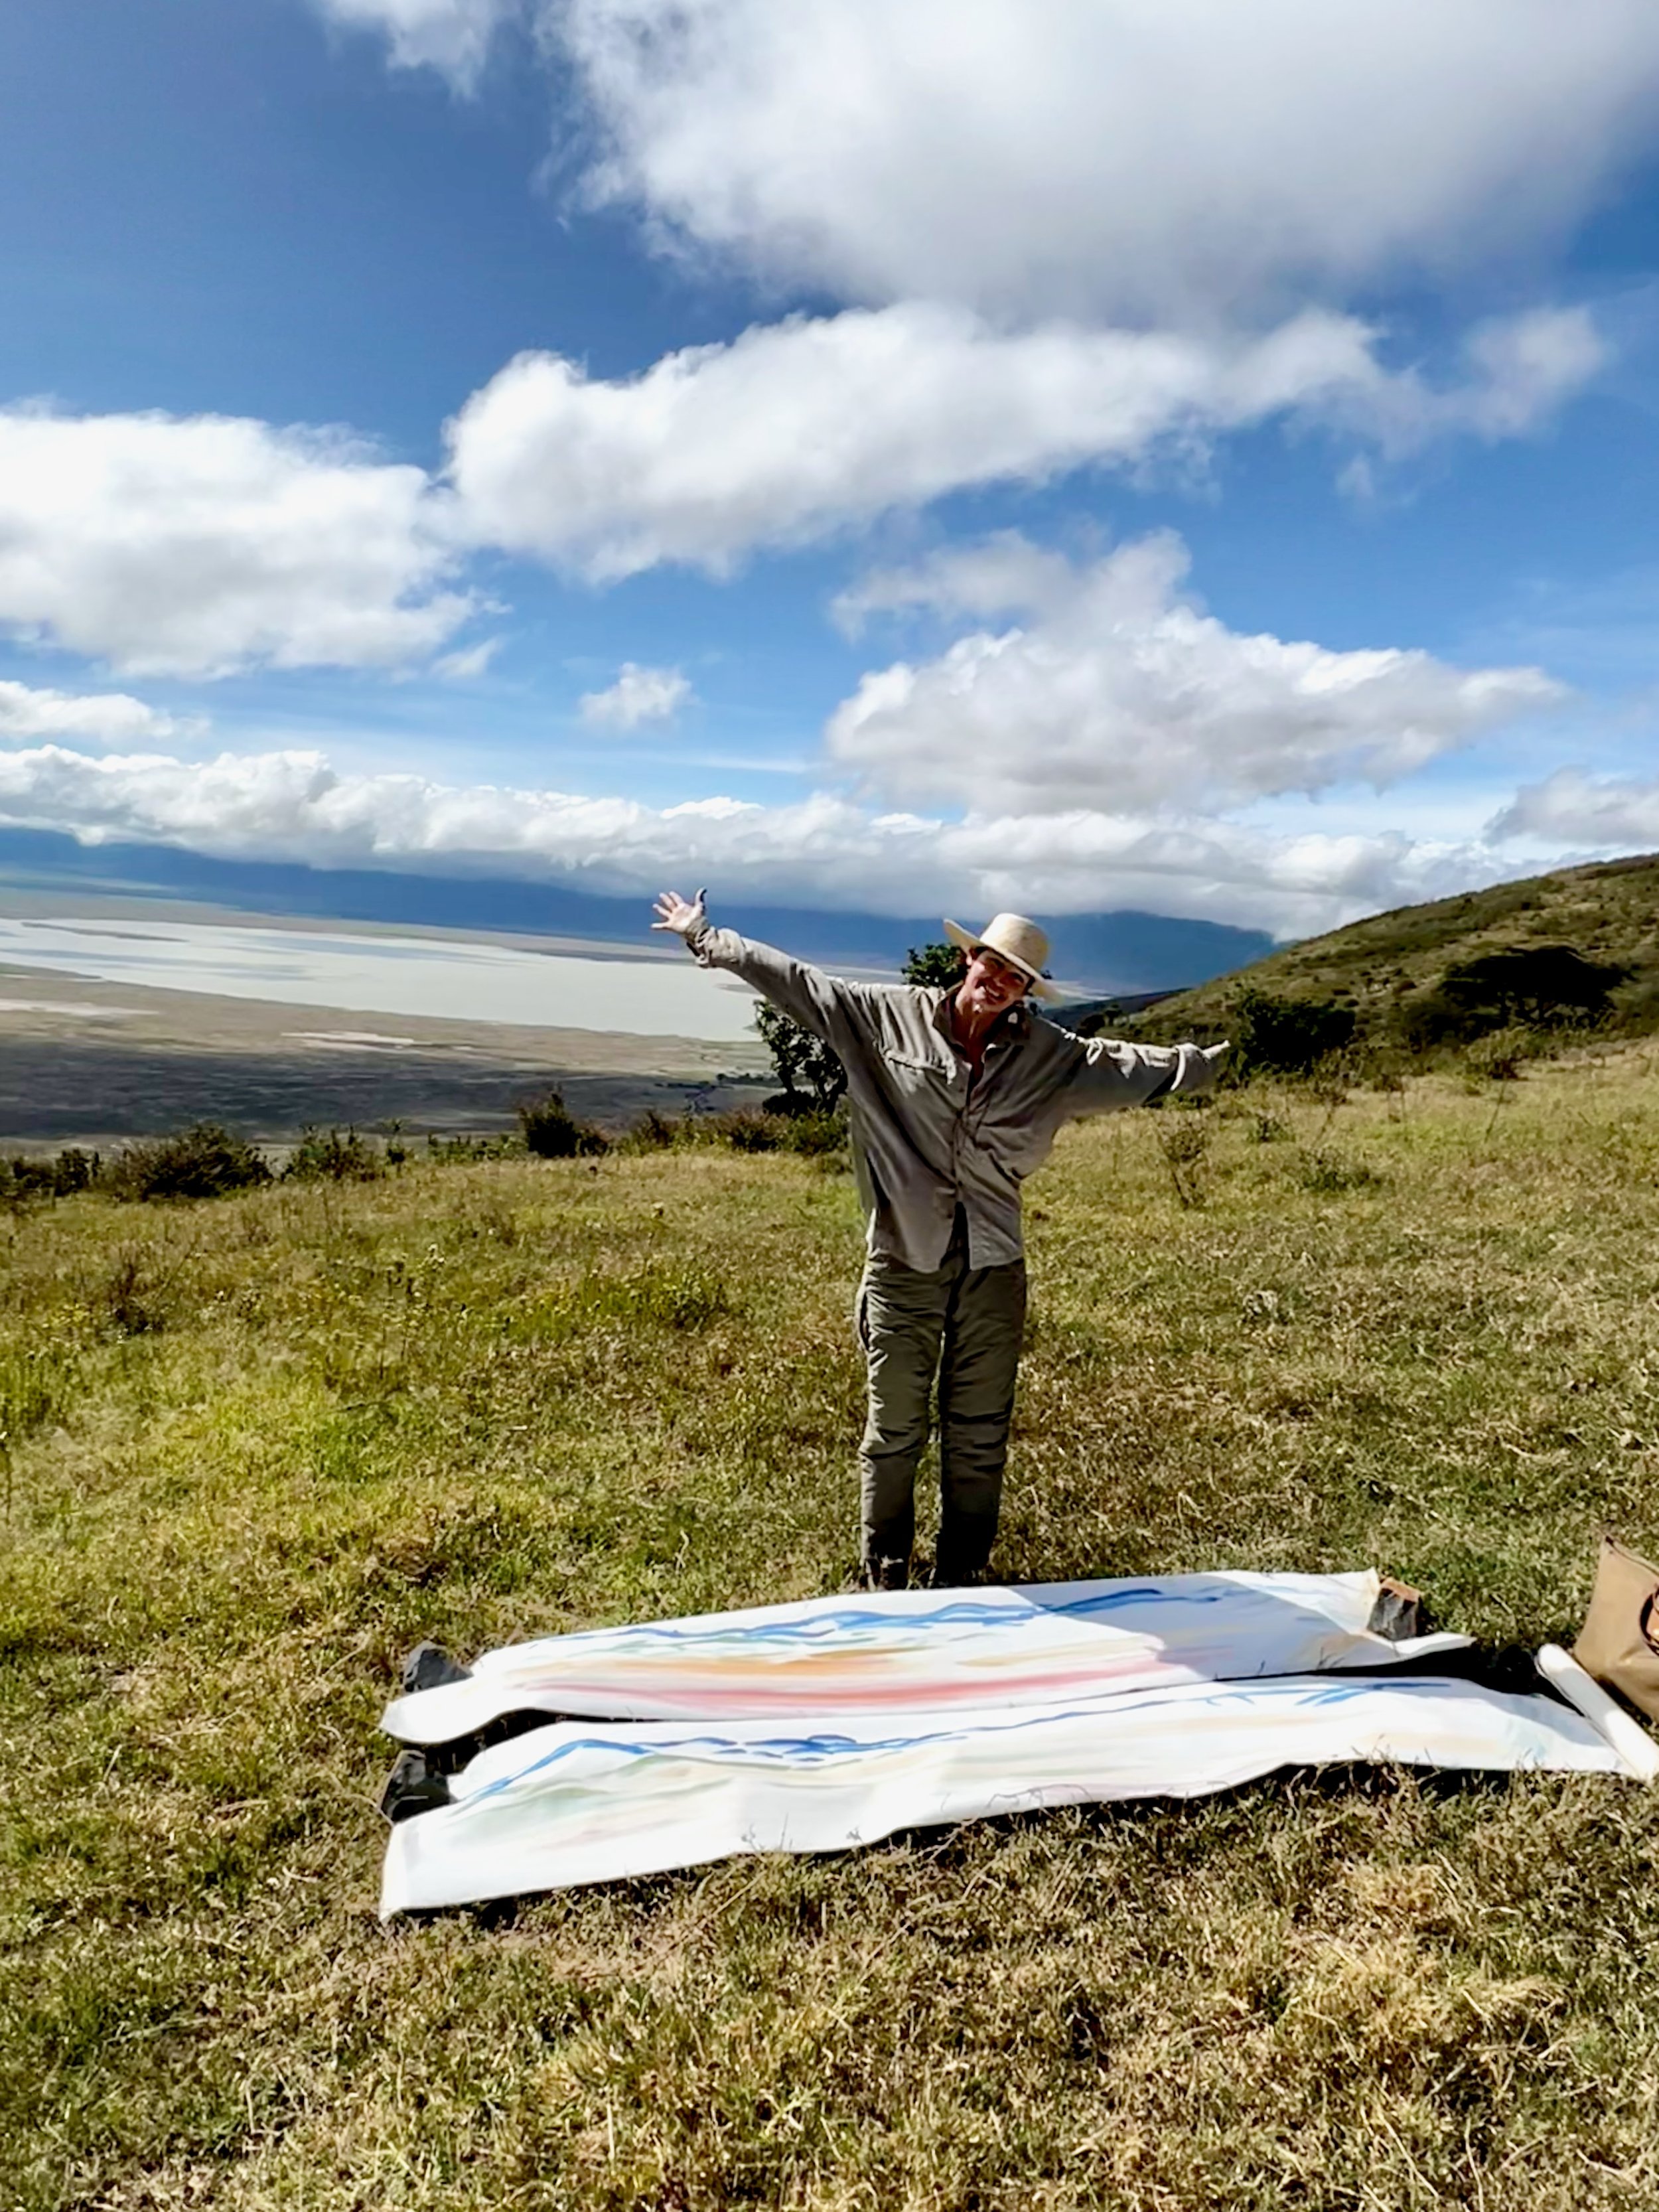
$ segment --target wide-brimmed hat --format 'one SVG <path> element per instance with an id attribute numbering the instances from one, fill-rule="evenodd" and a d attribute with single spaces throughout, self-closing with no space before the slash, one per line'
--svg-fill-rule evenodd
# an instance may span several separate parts
<path id="1" fill-rule="evenodd" d="M 1043 1000 L 1056 1000 L 1063 994 L 1042 973 L 1050 950 L 1048 937 L 1039 926 L 1027 918 L 1010 912 L 996 915 L 983 930 L 975 934 L 947 917 L 943 924 L 949 940 L 970 956 L 983 948 L 1027 977 L 1034 994 Z"/>

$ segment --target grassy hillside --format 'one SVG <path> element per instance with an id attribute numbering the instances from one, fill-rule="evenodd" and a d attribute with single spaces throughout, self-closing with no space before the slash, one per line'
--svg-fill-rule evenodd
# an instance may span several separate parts
<path id="1" fill-rule="evenodd" d="M 310 2208 L 969 2208 L 1559 2212 L 1659 2203 L 1659 2089 L 1651 1966 L 1659 1942 L 1659 1796 L 1607 1778 L 1289 1775 L 1205 1802 L 1064 1812 L 910 1836 L 841 1858 L 764 1858 L 386 1929 L 377 1922 L 379 1713 L 403 1649 L 429 1635 L 462 1653 L 536 1632 L 833 1590 L 848 1575 L 860 1373 L 848 1323 L 857 1232 L 849 1180 L 807 1160 L 701 1151 L 558 1162 L 417 1163 L 363 1187 L 288 1183 L 198 1205 L 125 1206 L 88 1194 L 2 1215 L 0 1626 L 0 2201 L 12 2212 Z M 1659 1132 L 1651 1051 L 1472 1092 L 1436 1079 L 1338 1107 L 1252 1088 L 1204 1112 L 1146 1113 L 1073 1129 L 1034 1193 L 1035 1316 L 1000 1567 L 1012 1579 L 1188 1568 L 1379 1566 L 1425 1585 L 1443 1620 L 1500 1644 L 1571 1635 L 1585 1601 L 1599 1523 L 1659 1550 Z"/>
<path id="2" fill-rule="evenodd" d="M 1250 967 L 1163 1000 L 1136 1025 L 1137 1035 L 1172 1036 L 1224 1024 L 1242 988 L 1250 987 L 1279 996 L 1333 1001 L 1355 1008 L 1362 1034 L 1377 1034 L 1403 999 L 1435 987 L 1455 965 L 1514 946 L 1565 944 L 1590 959 L 1628 968 L 1633 980 L 1620 996 L 1626 1006 L 1644 1009 L 1640 1027 L 1659 1026 L 1659 854 L 1577 867 L 1380 915 L 1285 948 Z"/>

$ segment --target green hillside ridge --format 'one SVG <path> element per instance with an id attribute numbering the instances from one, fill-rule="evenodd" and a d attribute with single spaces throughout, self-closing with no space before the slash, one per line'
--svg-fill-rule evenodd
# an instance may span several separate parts
<path id="1" fill-rule="evenodd" d="M 1358 1040 L 1372 1044 L 1399 1036 L 1402 1017 L 1462 964 L 1514 948 L 1569 947 L 1587 960 L 1628 970 L 1628 979 L 1611 992 L 1614 1019 L 1633 1033 L 1659 1028 L 1659 855 L 1649 854 L 1570 868 L 1378 915 L 1322 936 L 1289 945 L 1254 964 L 1166 999 L 1123 1025 L 1133 1035 L 1159 1040 L 1225 1030 L 1246 990 L 1352 1008 Z"/>
<path id="2" fill-rule="evenodd" d="M 1652 1960 L 1659 1953 L 1659 1793 L 1604 1776 L 1441 1776 L 1376 1768 L 1279 1774 L 1206 1800 L 1073 1809 L 914 1832 L 842 1855 L 758 1857 L 383 1927 L 374 1913 L 388 1744 L 376 1727 L 403 1650 L 429 1636 L 465 1657 L 508 1639 L 834 1591 L 850 1577 L 862 1371 L 849 1314 L 860 1249 L 856 1193 L 837 1161 L 704 1145 L 547 1160 L 416 1154 L 368 1181 L 268 1181 L 221 1198 L 130 1205 L 95 1189 L 0 1207 L 0 2203 L 6 2212 L 709 2212 L 732 2203 L 805 2212 L 1269 2212 L 1437 2207 L 1573 2212 L 1659 2203 Z M 1200 1113 L 1133 1113 L 1072 1127 L 1030 1193 L 1033 1306 L 998 1569 L 1012 1581 L 1197 1570 L 1382 1568 L 1422 1585 L 1441 1620 L 1500 1647 L 1571 1638 L 1585 1607 L 1600 1524 L 1659 1551 L 1659 1050 L 1630 1043 L 1486 1093 L 1439 1074 L 1346 1097 L 1257 1083 Z"/>

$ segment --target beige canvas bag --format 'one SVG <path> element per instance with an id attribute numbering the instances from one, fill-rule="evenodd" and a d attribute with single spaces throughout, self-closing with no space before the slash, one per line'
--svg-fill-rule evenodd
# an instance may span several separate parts
<path id="1" fill-rule="evenodd" d="M 1603 1536 L 1590 1607 L 1572 1653 L 1577 1662 L 1593 1677 L 1618 1692 L 1646 1715 L 1659 1720 L 1659 1570 L 1608 1537 Z"/>

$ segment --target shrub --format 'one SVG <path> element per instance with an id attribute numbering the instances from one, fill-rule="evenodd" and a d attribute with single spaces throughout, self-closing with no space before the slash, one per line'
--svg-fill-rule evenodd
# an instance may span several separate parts
<path id="1" fill-rule="evenodd" d="M 672 1149 L 679 1139 L 684 1127 L 683 1121 L 664 1115 L 655 1109 L 649 1109 L 629 1130 L 627 1140 L 633 1150 L 647 1151 Z"/>
<path id="2" fill-rule="evenodd" d="M 848 1142 L 848 1128 L 844 1112 L 803 1114 L 785 1118 L 779 1140 L 779 1149 L 809 1157 L 822 1157 L 845 1150 Z"/>
<path id="3" fill-rule="evenodd" d="M 1252 988 L 1242 993 L 1237 1002 L 1238 1066 L 1243 1073 L 1261 1070 L 1280 1073 L 1307 1074 L 1321 1061 L 1343 1051 L 1353 1040 L 1357 1018 L 1353 1008 L 1328 1001 L 1292 998 L 1280 999 Z"/>
<path id="4" fill-rule="evenodd" d="M 501 1158 L 514 1152 L 520 1140 L 507 1134 L 476 1135 L 463 1133 L 443 1135 L 429 1131 L 425 1142 L 429 1160 L 447 1164 L 466 1164 Z"/>
<path id="5" fill-rule="evenodd" d="M 534 1156 L 544 1158 L 562 1158 L 602 1154 L 610 1149 L 610 1140 L 596 1125 L 571 1115 L 561 1092 L 551 1089 L 540 1098 L 519 1104 L 517 1114 L 526 1149 Z"/>
<path id="6" fill-rule="evenodd" d="M 1650 971 L 1615 989 L 1611 995 L 1610 1015 L 1620 1029 L 1632 1034 L 1647 1034 L 1659 1029 L 1659 974 Z"/>
<path id="7" fill-rule="evenodd" d="M 1523 1028 L 1510 1027 L 1490 1032 L 1471 1042 L 1466 1054 L 1469 1073 L 1487 1081 L 1518 1081 L 1522 1063 L 1547 1056 L 1551 1043 L 1549 1037 Z"/>
<path id="8" fill-rule="evenodd" d="M 104 1176 L 105 1186 L 116 1199 L 132 1201 L 208 1198 L 270 1182 L 272 1173 L 263 1156 L 251 1145 L 216 1123 L 202 1122 L 178 1133 L 145 1139 L 127 1146 L 112 1160 Z"/>
<path id="9" fill-rule="evenodd" d="M 1302 1187 L 1314 1192 L 1330 1193 L 1374 1187 L 1383 1180 L 1376 1170 L 1362 1160 L 1350 1158 L 1330 1151 L 1297 1148 L 1291 1158 L 1291 1172 Z"/>
<path id="10" fill-rule="evenodd" d="M 283 1170 L 284 1178 L 301 1181 L 364 1182 L 380 1177 L 386 1172 L 386 1158 L 353 1128 L 343 1133 L 335 1128 L 324 1131 L 307 1127 Z"/>
<path id="11" fill-rule="evenodd" d="M 1485 1024 L 1479 1011 L 1458 1001 L 1437 987 L 1411 994 L 1398 1003 L 1392 1016 L 1391 1030 L 1401 1045 L 1413 1054 L 1424 1054 L 1445 1045 L 1466 1043 L 1478 1035 Z"/>
<path id="12" fill-rule="evenodd" d="M 17 1155 L 0 1164 L 0 1201 L 15 1206 L 34 1199 L 58 1198 L 92 1188 L 100 1172 L 100 1155 L 70 1147 L 50 1158 Z"/>
<path id="13" fill-rule="evenodd" d="M 714 1142 L 723 1143 L 740 1152 L 760 1152 L 781 1150 L 788 1118 L 775 1112 L 751 1109 L 739 1109 L 705 1118 L 699 1125 Z"/>

